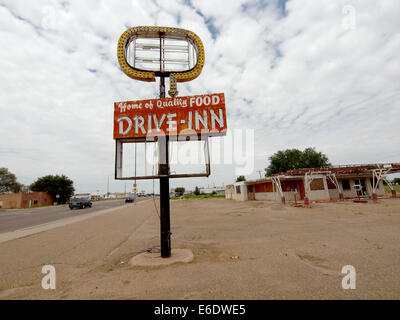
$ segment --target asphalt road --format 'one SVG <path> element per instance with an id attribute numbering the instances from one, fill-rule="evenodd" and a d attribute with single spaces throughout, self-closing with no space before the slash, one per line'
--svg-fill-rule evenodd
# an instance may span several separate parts
<path id="1" fill-rule="evenodd" d="M 37 208 L 21 209 L 13 209 L 2 211 L 0 211 L 0 233 L 8 232 L 22 229 L 47 223 L 75 216 L 83 215 L 83 214 L 125 205 L 125 200 L 107 200 L 105 201 L 101 201 L 93 202 L 92 208 L 78 209 L 70 210 L 68 206 L 61 206 Z M 148 198 L 137 198 L 137 202 L 142 201 Z"/>

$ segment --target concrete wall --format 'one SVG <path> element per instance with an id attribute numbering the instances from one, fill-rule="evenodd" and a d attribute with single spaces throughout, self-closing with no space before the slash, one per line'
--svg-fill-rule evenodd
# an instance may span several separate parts
<path id="1" fill-rule="evenodd" d="M 22 208 L 35 207 L 49 205 L 53 205 L 53 198 L 46 192 L 31 192 L 29 193 L 25 193 L 3 194 L 0 195 L 0 208 L 5 209 L 15 209 Z"/>
<path id="2" fill-rule="evenodd" d="M 234 188 L 232 196 L 233 200 L 241 201 L 245 201 L 248 200 L 247 186 L 246 186 L 244 181 L 242 181 L 234 184 Z M 240 193 L 237 192 L 239 188 L 240 192 Z"/>
<path id="3" fill-rule="evenodd" d="M 328 189 L 324 190 L 312 190 L 309 195 L 309 200 L 330 200 L 330 195 Z"/>
<path id="4" fill-rule="evenodd" d="M 294 201 L 294 196 L 296 193 L 296 197 L 297 201 L 300 201 L 300 193 L 298 190 L 297 192 L 293 191 L 287 191 L 283 192 L 284 195 L 286 200 L 293 201 Z"/>
<path id="5" fill-rule="evenodd" d="M 29 193 L 22 193 L 20 207 L 23 208 L 33 207 L 42 206 L 48 206 L 53 205 L 54 200 L 53 199 L 47 192 L 31 192 Z"/>
<path id="6" fill-rule="evenodd" d="M 322 179 L 323 185 L 323 189 L 319 190 L 311 190 L 309 193 L 309 200 L 335 200 L 339 199 L 339 193 L 338 189 L 328 189 L 328 183 L 325 175 L 316 175 L 315 179 Z M 244 182 L 239 182 L 232 185 L 226 186 L 225 193 L 226 199 L 231 199 L 239 201 L 244 201 L 248 200 L 248 196 L 247 187 Z M 254 196 L 255 200 L 282 201 L 278 192 L 254 192 Z M 345 198 L 354 198 L 358 196 L 354 187 L 356 178 L 349 178 L 350 190 L 343 190 L 342 179 L 338 179 L 339 186 L 343 192 Z M 300 192 L 288 191 L 283 192 L 283 193 L 287 201 L 294 201 L 294 196 L 296 193 L 296 199 L 300 202 Z M 369 178 L 364 178 L 368 195 L 372 197 L 372 186 Z M 377 195 L 381 196 L 385 194 L 384 184 L 381 180 L 377 189 Z M 238 193 L 236 187 L 240 187 L 240 193 Z"/>
<path id="7" fill-rule="evenodd" d="M 231 200 L 233 199 L 233 185 L 227 185 L 225 189 L 225 198 Z"/>
<path id="8" fill-rule="evenodd" d="M 278 201 L 279 199 L 279 195 L 278 195 L 273 192 L 256 192 L 255 195 L 255 200 L 261 200 L 261 201 L 265 200 Z"/>
<path id="9" fill-rule="evenodd" d="M 357 193 L 355 189 L 354 190 L 355 180 L 358 180 L 354 178 L 348 178 L 350 186 L 350 190 L 343 190 L 342 179 L 338 180 L 338 182 L 343 192 L 345 198 L 353 198 L 357 197 Z M 372 197 L 372 185 L 370 181 L 370 178 L 364 178 L 368 195 L 370 197 Z M 385 191 L 382 179 L 378 185 L 377 192 L 377 196 L 381 196 L 385 195 Z"/>
<path id="10" fill-rule="evenodd" d="M 325 190 L 311 191 L 312 196 L 310 196 L 310 200 L 327 200 L 329 199 L 334 200 L 339 199 L 339 193 L 338 189 L 328 189 L 327 186 L 326 178 L 324 178 L 324 184 Z M 343 186 L 342 181 L 344 179 L 338 179 L 339 186 L 342 191 L 345 198 L 353 198 L 357 197 L 357 192 L 354 187 L 355 185 L 355 180 L 358 180 L 358 178 L 349 178 L 350 190 L 343 190 Z M 368 196 L 371 197 L 372 195 L 372 186 L 370 178 L 363 178 L 365 181 L 366 188 Z M 384 196 L 385 192 L 383 181 L 380 181 L 378 185 L 377 192 L 377 196 Z"/>
<path id="11" fill-rule="evenodd" d="M 255 200 L 262 200 L 277 201 L 281 201 L 281 197 L 279 193 L 277 192 L 256 192 L 255 195 Z M 283 192 L 285 199 L 290 201 L 294 201 L 294 196 L 296 193 L 296 200 L 299 201 L 300 201 L 300 193 L 298 190 L 297 192 L 291 191 L 287 191 Z"/>
<path id="12" fill-rule="evenodd" d="M 383 183 L 382 179 L 381 181 L 380 179 L 376 192 L 378 196 L 382 196 L 385 195 L 385 191 Z M 367 191 L 369 196 L 372 196 L 373 190 L 372 184 L 369 178 L 366 178 L 366 183 Z"/>
<path id="13" fill-rule="evenodd" d="M 323 183 L 323 189 L 319 190 L 311 190 L 309 193 L 309 200 L 330 200 L 330 195 L 327 184 L 326 177 L 325 175 L 313 175 L 314 179 L 322 179 Z"/>
<path id="14" fill-rule="evenodd" d="M 244 181 L 239 182 L 235 183 L 232 185 L 226 186 L 225 193 L 225 198 L 240 201 L 247 201 L 248 199 L 247 186 Z M 239 194 L 237 189 L 238 187 L 240 191 L 240 193 Z"/>
<path id="15" fill-rule="evenodd" d="M 341 178 L 338 182 L 340 186 L 341 190 L 343 190 L 343 194 L 345 198 L 353 198 L 357 196 L 356 192 L 354 188 L 354 179 L 347 179 L 349 180 L 350 188 L 349 190 L 344 190 L 343 187 L 342 180 Z"/>
<path id="16" fill-rule="evenodd" d="M 384 186 L 383 181 L 380 181 L 378 185 L 377 195 L 380 196 L 386 195 L 385 194 L 385 190 Z"/>
<path id="17" fill-rule="evenodd" d="M 332 200 L 336 200 L 340 198 L 339 195 L 339 190 L 337 189 L 328 189 L 329 194 L 329 198 Z"/>
<path id="18" fill-rule="evenodd" d="M 21 197 L 21 193 L 15 193 L 11 194 L 0 194 L 0 208 L 3 209 L 7 209 L 20 208 Z"/>
<path id="19" fill-rule="evenodd" d="M 255 200 L 264 200 L 281 201 L 280 193 L 276 192 L 277 193 L 269 192 L 258 192 L 256 193 L 255 194 Z M 310 196 L 310 200 L 330 200 L 329 193 L 325 191 L 311 191 Z M 294 201 L 294 196 L 296 193 L 296 200 L 301 202 L 300 197 L 300 192 L 288 191 L 283 193 L 287 201 Z"/>

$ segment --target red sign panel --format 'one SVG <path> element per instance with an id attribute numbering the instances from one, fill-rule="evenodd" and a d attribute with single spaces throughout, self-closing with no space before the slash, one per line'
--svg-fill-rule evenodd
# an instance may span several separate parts
<path id="1" fill-rule="evenodd" d="M 206 134 L 211 136 L 216 135 L 225 135 L 227 128 L 224 93 L 217 93 L 215 94 L 201 95 L 181 97 L 133 101 L 119 102 L 114 102 L 114 139 L 133 138 L 141 138 L 149 136 L 172 135 L 183 135 Z"/>

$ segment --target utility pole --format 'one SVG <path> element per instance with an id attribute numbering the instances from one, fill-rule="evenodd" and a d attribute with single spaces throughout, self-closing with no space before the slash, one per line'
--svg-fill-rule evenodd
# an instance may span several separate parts
<path id="1" fill-rule="evenodd" d="M 107 199 L 109 196 L 109 176 L 107 176 Z"/>
<path id="2" fill-rule="evenodd" d="M 134 174 L 136 178 L 137 175 L 137 171 L 136 173 L 137 165 L 137 144 L 135 144 L 135 159 Z M 135 178 L 134 183 L 134 204 L 136 205 L 137 189 L 137 181 Z"/>
<path id="3" fill-rule="evenodd" d="M 261 180 L 262 178 L 261 173 L 264 171 L 261 170 L 256 171 L 259 173 L 260 177 Z"/>

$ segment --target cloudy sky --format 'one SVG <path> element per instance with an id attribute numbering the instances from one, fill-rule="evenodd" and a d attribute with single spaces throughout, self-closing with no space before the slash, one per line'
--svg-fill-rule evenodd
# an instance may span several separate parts
<path id="1" fill-rule="evenodd" d="M 218 92 L 225 92 L 228 128 L 242 132 L 242 141 L 251 140 L 254 129 L 254 143 L 245 150 L 234 150 L 233 154 L 243 153 L 251 163 L 247 179 L 257 178 L 268 163 L 268 157 L 280 149 L 314 147 L 327 155 L 332 164 L 400 162 L 400 137 L 398 133 L 400 114 L 400 58 L 400 0 L 288 0 L 243 1 L 227 0 L 159 0 L 49 1 L 0 0 L 0 167 L 6 167 L 15 174 L 21 183 L 30 184 L 37 178 L 49 174 L 64 174 L 73 180 L 77 192 L 105 192 L 110 180 L 110 191 L 123 191 L 126 183 L 114 180 L 113 102 L 157 97 L 158 84 L 133 81 L 122 72 L 117 62 L 116 47 L 119 37 L 127 28 L 144 25 L 167 26 L 192 30 L 201 38 L 205 47 L 206 61 L 202 74 L 193 82 L 177 84 L 180 96 Z M 214 164 L 210 178 L 176 179 L 170 185 L 187 187 L 228 184 L 233 181 L 243 163 L 235 158 L 232 164 Z M 139 189 L 151 190 L 153 181 L 139 182 Z M 213 145 L 213 158 L 221 151 Z M 215 140 L 221 147 L 224 142 Z"/>

